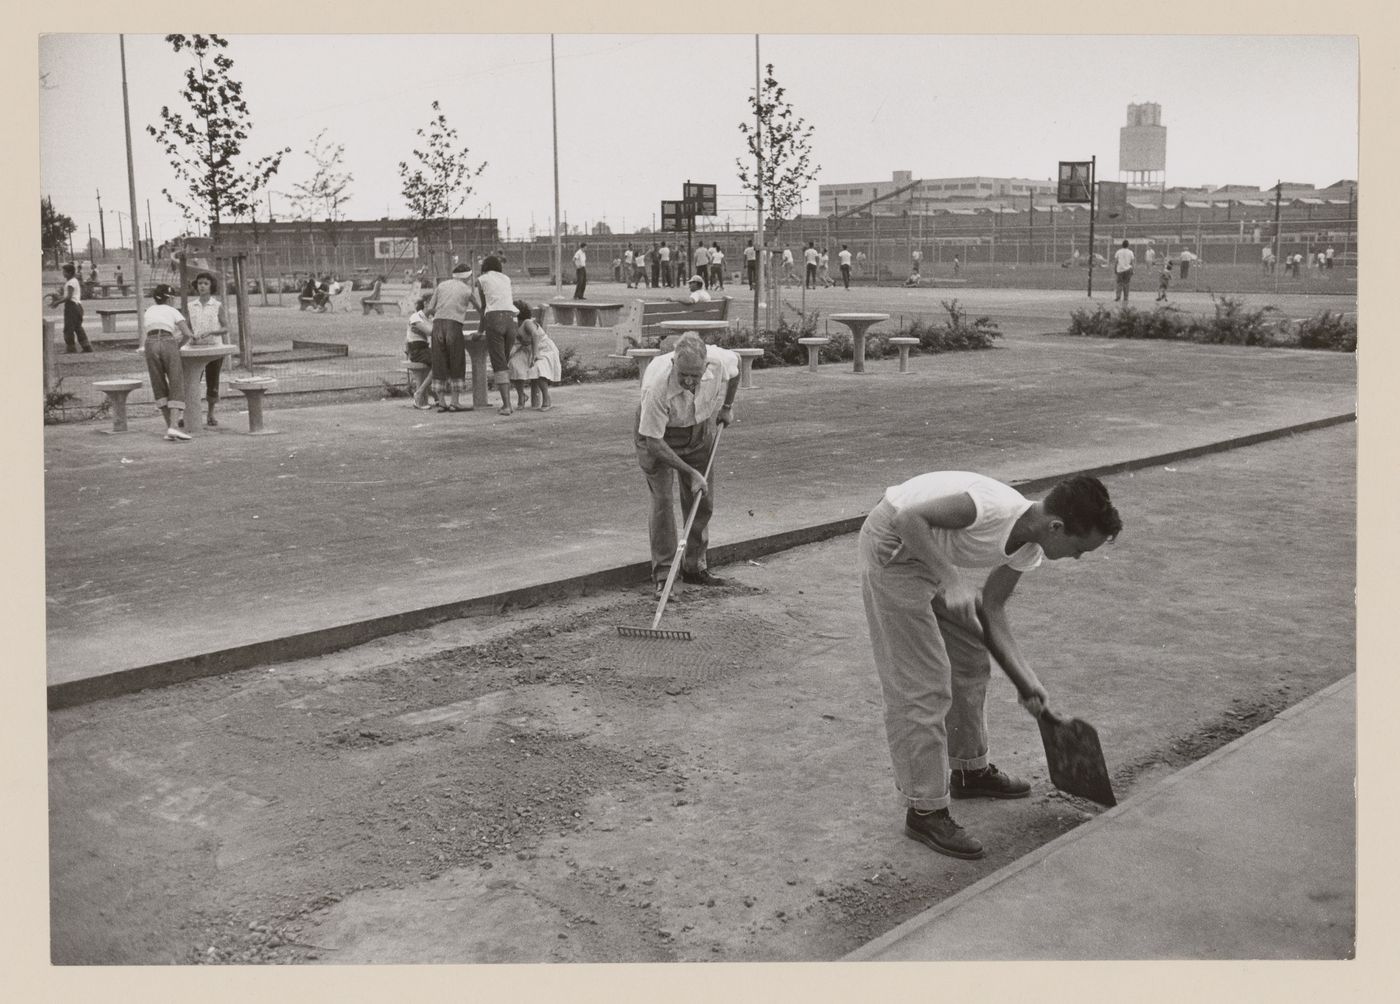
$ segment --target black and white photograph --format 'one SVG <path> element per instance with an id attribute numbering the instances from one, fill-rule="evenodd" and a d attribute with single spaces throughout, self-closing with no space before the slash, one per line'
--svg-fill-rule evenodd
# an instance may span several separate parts
<path id="1" fill-rule="evenodd" d="M 1358 922 L 1362 616 L 1361 446 L 1389 451 L 1386 416 L 1360 406 L 1359 278 L 1393 210 L 1387 169 L 1363 171 L 1363 68 L 1392 49 L 1346 16 L 1212 21 L 1194 4 L 1140 10 L 1116 28 L 1096 5 L 983 26 L 823 4 L 813 25 L 728 5 L 662 22 L 605 15 L 473 23 L 471 7 L 357 8 L 306 19 L 192 8 L 45 21 L 10 44 L 37 73 L 28 148 L 41 229 L 9 286 L 40 315 L 24 318 L 13 478 L 35 491 L 14 615 L 36 645 L 11 671 L 42 679 L 12 713 L 33 729 L 44 898 L 33 906 L 49 980 L 141 968 L 142 978 L 325 967 L 380 1000 L 400 966 L 471 997 L 473 982 L 524 967 L 566 1000 L 573 973 L 686 982 L 696 998 L 799 999 L 775 963 L 804 963 L 805 999 L 874 999 L 873 979 L 1002 999 L 1146 1000 L 1169 985 L 1109 967 L 1060 982 L 1043 963 L 1172 963 L 1173 999 L 1220 999 L 1191 981 L 1260 971 L 1269 981 L 1230 1000 L 1368 999 L 1360 978 L 1388 954 L 1384 933 Z M 1371 570 L 1397 556 L 1372 535 Z M 654 999 L 638 986 L 596 999 Z"/>

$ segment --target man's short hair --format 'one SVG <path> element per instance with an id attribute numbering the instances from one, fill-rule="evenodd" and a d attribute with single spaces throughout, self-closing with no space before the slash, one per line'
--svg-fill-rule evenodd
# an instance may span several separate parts
<path id="1" fill-rule="evenodd" d="M 1121 518 L 1110 500 L 1108 491 L 1099 479 L 1090 476 L 1076 475 L 1058 482 L 1043 501 L 1046 511 L 1064 521 L 1066 533 L 1075 536 L 1081 536 L 1096 530 L 1108 538 L 1116 538 L 1122 528 Z"/>
<path id="2" fill-rule="evenodd" d="M 457 275 L 463 273 L 467 273 L 472 271 L 472 266 L 466 263 L 458 263 L 452 270 L 452 274 Z"/>
<path id="3" fill-rule="evenodd" d="M 694 364 L 704 364 L 707 359 L 707 345 L 696 331 L 685 331 L 677 340 L 674 351 L 676 363 L 679 363 L 684 360 Z"/>

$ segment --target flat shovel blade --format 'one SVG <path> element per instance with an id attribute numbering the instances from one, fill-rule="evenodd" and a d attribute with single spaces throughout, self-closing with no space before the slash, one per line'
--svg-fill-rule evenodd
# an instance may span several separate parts
<path id="1" fill-rule="evenodd" d="M 1085 798 L 1105 806 L 1114 806 L 1116 802 L 1097 732 L 1090 724 L 1080 719 L 1065 719 L 1048 712 L 1038 719 L 1052 783 L 1062 791 Z"/>

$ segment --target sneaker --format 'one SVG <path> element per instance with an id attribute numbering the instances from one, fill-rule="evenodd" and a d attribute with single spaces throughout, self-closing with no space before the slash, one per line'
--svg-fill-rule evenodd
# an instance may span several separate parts
<path id="1" fill-rule="evenodd" d="M 192 437 L 188 434 L 177 429 L 167 429 L 164 438 L 169 441 L 174 441 L 179 442 L 190 441 Z"/>
<path id="2" fill-rule="evenodd" d="M 1030 792 L 1030 784 L 1026 781 L 1000 772 L 994 764 L 978 770 L 953 769 L 950 787 L 951 797 L 961 799 L 977 797 L 987 797 L 1005 799 L 1025 798 Z"/>
<path id="3" fill-rule="evenodd" d="M 205 425 L 211 427 L 218 427 L 219 423 L 213 415 L 208 415 L 205 421 Z"/>
<path id="4" fill-rule="evenodd" d="M 732 580 L 718 577 L 711 575 L 707 570 L 703 569 L 695 572 L 681 571 L 680 578 L 686 584 L 714 587 L 720 587 L 732 585 Z"/>
<path id="5" fill-rule="evenodd" d="M 977 859 L 983 857 L 985 852 L 980 841 L 970 835 L 950 817 L 949 810 L 945 808 L 924 814 L 910 807 L 906 812 L 905 834 L 943 854 L 964 859 Z"/>

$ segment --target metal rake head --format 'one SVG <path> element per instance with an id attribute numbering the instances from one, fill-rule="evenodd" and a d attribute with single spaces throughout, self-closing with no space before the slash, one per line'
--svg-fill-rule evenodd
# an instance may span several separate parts
<path id="1" fill-rule="evenodd" d="M 666 629 L 644 628 L 618 625 L 617 629 L 619 636 L 633 638 L 689 641 L 693 640 L 690 631 L 681 629 Z"/>

